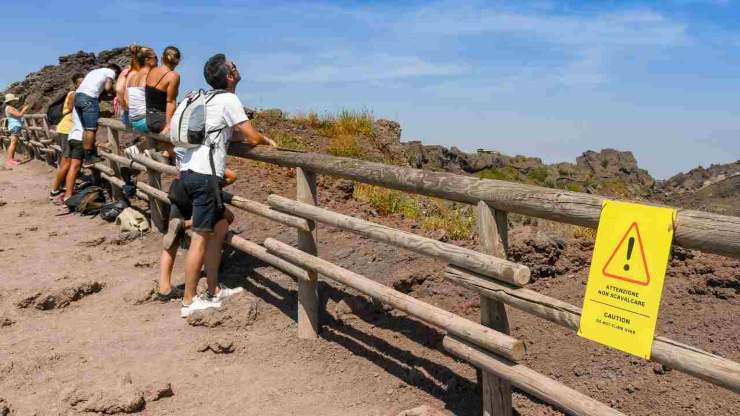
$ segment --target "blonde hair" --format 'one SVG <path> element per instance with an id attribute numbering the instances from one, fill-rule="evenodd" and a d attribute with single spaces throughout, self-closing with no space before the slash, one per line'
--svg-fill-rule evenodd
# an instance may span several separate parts
<path id="1" fill-rule="evenodd" d="M 163 63 L 171 65 L 176 65 L 181 58 L 181 54 L 178 48 L 174 46 L 167 46 L 163 52 L 162 59 Z"/>

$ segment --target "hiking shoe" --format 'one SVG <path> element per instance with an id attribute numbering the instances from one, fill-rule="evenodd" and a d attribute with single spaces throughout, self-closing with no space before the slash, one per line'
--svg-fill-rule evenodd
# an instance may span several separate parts
<path id="1" fill-rule="evenodd" d="M 49 199 L 52 201 L 56 198 L 57 198 L 65 192 L 65 190 L 61 189 L 57 190 L 54 190 L 50 191 L 49 195 Z"/>
<path id="2" fill-rule="evenodd" d="M 215 295 L 208 294 L 213 301 L 220 302 L 231 296 L 232 296 L 241 292 L 244 290 L 242 287 L 230 288 L 227 287 L 222 284 L 219 284 L 220 291 Z"/>
<path id="3" fill-rule="evenodd" d="M 168 302 L 174 299 L 181 299 L 184 294 L 184 290 L 181 288 L 173 285 L 168 293 L 164 294 L 158 291 L 155 296 L 155 300 L 162 302 Z"/>
<path id="4" fill-rule="evenodd" d="M 181 313 L 181 317 L 185 318 L 189 316 L 196 311 L 200 311 L 215 308 L 220 308 L 222 303 L 215 301 L 211 300 L 205 293 L 198 296 L 194 297 L 190 305 L 186 305 L 182 302 Z"/>
<path id="5" fill-rule="evenodd" d="M 184 220 L 180 218 L 172 218 L 169 222 L 167 230 L 163 237 L 163 248 L 166 250 L 170 249 L 177 240 L 181 232 L 184 227 Z"/>
<path id="6" fill-rule="evenodd" d="M 96 163 L 102 162 L 103 160 L 99 155 L 95 154 L 90 154 L 85 156 L 83 162 L 82 167 L 85 168 L 89 168 L 93 167 Z"/>

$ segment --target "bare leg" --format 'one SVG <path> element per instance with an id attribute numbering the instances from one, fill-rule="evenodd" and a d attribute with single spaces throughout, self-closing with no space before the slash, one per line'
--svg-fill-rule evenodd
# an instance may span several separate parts
<path id="1" fill-rule="evenodd" d="M 68 198 L 72 196 L 74 190 L 75 182 L 79 173 L 81 166 L 81 161 L 76 159 L 70 159 L 70 165 L 66 177 L 66 189 L 64 199 Z"/>
<path id="2" fill-rule="evenodd" d="M 83 149 L 86 151 L 94 150 L 95 141 L 96 135 L 96 131 L 86 130 L 85 130 L 83 134 Z"/>
<path id="3" fill-rule="evenodd" d="M 18 139 L 19 138 L 15 135 L 11 135 L 11 141 L 8 150 L 8 156 L 7 161 L 14 160 L 14 158 Z"/>
<path id="4" fill-rule="evenodd" d="M 65 180 L 70 166 L 70 159 L 66 158 L 63 158 L 59 166 L 59 168 L 54 178 L 52 185 L 52 191 L 57 191 Z"/>
<path id="5" fill-rule="evenodd" d="M 164 294 L 169 293 L 172 288 L 171 279 L 175 260 L 178 248 L 177 244 L 173 244 L 173 246 L 166 250 L 163 250 L 160 259 L 160 270 L 159 293 Z"/>
<path id="6" fill-rule="evenodd" d="M 185 268 L 186 279 L 185 286 L 185 291 L 183 299 L 183 303 L 189 305 L 192 301 L 196 293 L 197 286 L 206 253 L 208 241 L 211 237 L 211 233 L 196 232 L 192 233 L 190 246 L 187 254 Z"/>
<path id="7" fill-rule="evenodd" d="M 216 294 L 218 287 L 218 273 L 222 255 L 222 248 L 224 239 L 228 230 L 228 222 L 226 219 L 222 219 L 216 224 L 212 238 L 208 239 L 207 249 L 205 255 L 205 264 L 206 268 L 208 289 L 209 293 Z"/>

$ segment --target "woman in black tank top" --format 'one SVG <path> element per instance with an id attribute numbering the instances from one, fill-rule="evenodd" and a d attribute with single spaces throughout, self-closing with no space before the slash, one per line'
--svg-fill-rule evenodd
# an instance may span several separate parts
<path id="1" fill-rule="evenodd" d="M 162 57 L 162 65 L 147 74 L 145 89 L 145 97 L 147 113 L 146 116 L 146 121 L 149 131 L 156 133 L 167 132 L 171 118 L 175 111 L 180 79 L 179 74 L 174 70 L 180 61 L 180 52 L 175 46 L 168 46 L 164 51 Z"/>

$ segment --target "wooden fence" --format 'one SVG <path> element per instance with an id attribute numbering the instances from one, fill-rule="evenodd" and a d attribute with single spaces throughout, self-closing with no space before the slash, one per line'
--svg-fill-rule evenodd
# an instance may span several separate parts
<path id="1" fill-rule="evenodd" d="M 508 244 L 507 216 L 510 212 L 593 228 L 597 227 L 603 198 L 592 195 L 494 180 L 482 180 L 467 176 L 427 171 L 320 154 L 283 151 L 270 148 L 231 144 L 230 155 L 296 169 L 296 200 L 270 194 L 267 205 L 235 195 L 231 206 L 297 229 L 297 248 L 270 238 L 259 244 L 232 234 L 227 235 L 226 243 L 292 276 L 298 283 L 298 337 L 317 338 L 321 327 L 317 281 L 319 275 L 339 283 L 445 331 L 443 346 L 450 353 L 481 369 L 483 411 L 484 415 L 511 415 L 511 389 L 512 385 L 568 413 L 578 415 L 621 415 L 618 411 L 518 363 L 526 354 L 523 342 L 510 336 L 505 304 L 577 332 L 581 308 L 525 288 L 530 273 L 527 267 L 507 260 Z M 322 223 L 450 263 L 445 272 L 446 279 L 480 294 L 481 310 L 480 324 L 419 300 L 317 257 L 316 223 Z M 317 206 L 316 174 L 323 174 L 417 194 L 476 205 L 481 248 L 475 251 L 327 210 Z M 107 162 L 95 165 L 95 170 L 117 190 L 124 184 L 119 171 L 122 165 L 147 174 L 147 181 L 136 183 L 138 197 L 148 200 L 152 222 L 162 231 L 165 227 L 167 193 L 161 188 L 161 174 L 176 175 L 176 168 L 140 155 L 132 161 L 122 155 L 119 136 L 126 128 L 117 120 L 101 119 L 97 141 Z M 658 335 L 653 342 L 651 360 L 740 394 L 740 364 Z M 689 210 L 678 210 L 674 243 L 684 247 L 740 259 L 740 218 Z M 33 157 L 52 163 L 60 157 L 44 115 L 26 115 L 27 124 L 21 147 Z M 168 141 L 159 135 L 146 135 L 150 141 Z M 0 133 L 3 143 L 7 144 L 7 131 Z"/>

